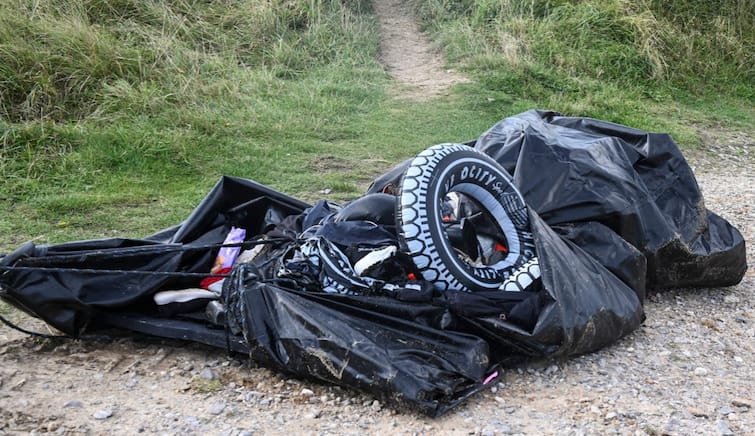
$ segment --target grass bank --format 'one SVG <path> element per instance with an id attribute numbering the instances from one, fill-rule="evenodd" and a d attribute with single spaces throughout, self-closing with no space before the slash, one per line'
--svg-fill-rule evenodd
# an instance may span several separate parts
<path id="1" fill-rule="evenodd" d="M 708 59 L 707 67 L 677 54 L 670 29 L 654 32 L 654 23 L 689 25 L 681 10 L 666 16 L 639 8 L 656 4 L 651 2 L 483 1 L 418 1 L 414 5 L 430 35 L 476 82 L 457 86 L 449 95 L 422 103 L 392 98 L 391 82 L 377 62 L 377 26 L 367 0 L 225 0 L 209 2 L 194 0 L 11 0 L 0 4 L 0 243 L 0 251 L 7 251 L 32 238 L 41 243 L 109 236 L 142 236 L 182 220 L 223 173 L 251 178 L 303 199 L 346 199 L 359 195 L 371 178 L 431 144 L 472 139 L 502 117 L 536 107 L 606 119 L 650 130 L 671 132 L 685 147 L 699 144 L 696 128 L 706 125 L 753 126 L 752 39 L 746 37 L 748 22 L 715 21 L 725 31 L 696 60 Z M 690 54 L 708 36 L 706 23 L 691 23 L 702 32 L 699 41 L 686 47 Z M 710 58 L 710 53 L 725 46 L 727 59 Z"/>
<path id="2" fill-rule="evenodd" d="M 699 0 L 658 1 L 654 0 L 413 0 L 417 15 L 451 60 L 462 64 L 484 89 L 500 93 L 514 102 L 528 106 L 553 108 L 570 114 L 591 116 L 658 131 L 669 131 L 689 145 L 698 144 L 693 124 L 703 124 L 716 117 L 735 126 L 752 127 L 755 102 L 755 11 L 750 0 L 703 1 Z"/>

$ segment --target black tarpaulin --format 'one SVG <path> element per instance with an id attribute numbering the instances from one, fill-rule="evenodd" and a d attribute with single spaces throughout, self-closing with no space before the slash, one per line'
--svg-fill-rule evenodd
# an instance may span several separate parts
<path id="1" fill-rule="evenodd" d="M 741 234 L 722 218 L 707 210 L 692 172 L 672 138 L 594 119 L 565 117 L 553 112 L 531 111 L 503 120 L 468 145 L 488 154 L 511 174 L 529 209 L 530 222 L 541 273 L 541 285 L 528 292 L 439 292 L 424 280 L 405 279 L 414 272 L 402 256 L 379 271 L 381 280 L 355 277 L 350 258 L 375 247 L 390 247 L 396 241 L 396 229 L 384 207 L 391 195 L 375 196 L 380 214 L 361 204 L 344 207 L 323 201 L 312 206 L 246 179 L 224 177 L 183 223 L 144 239 L 84 241 L 48 246 L 26 245 L 0 260 L 0 297 L 68 333 L 78 335 L 112 325 L 165 337 L 177 337 L 227 347 L 224 330 L 233 337 L 233 350 L 249 350 L 251 358 L 285 372 L 352 387 L 433 416 L 445 412 L 495 378 L 497 367 L 531 357 L 562 357 L 598 350 L 636 329 L 644 318 L 642 303 L 647 289 L 694 286 L 728 286 L 740 281 L 746 269 L 745 246 Z M 226 309 L 224 325 L 208 325 L 201 314 L 161 319 L 151 298 L 158 291 L 196 286 L 196 278 L 128 274 L 129 270 L 145 271 L 208 272 L 217 251 L 186 249 L 222 243 L 231 226 L 246 228 L 247 239 L 278 238 L 252 261 L 237 264 L 224 284 L 220 298 Z M 408 161 L 375 180 L 367 194 L 395 193 Z M 75 271 L 64 268 L 123 269 L 120 275 Z M 60 267 L 53 273 L 12 267 Z"/>
<path id="2" fill-rule="evenodd" d="M 143 271 L 208 273 L 214 259 L 214 253 L 207 250 L 186 250 L 194 245 L 217 244 L 222 243 L 229 226 L 236 225 L 251 229 L 253 234 L 263 233 L 289 215 L 301 212 L 307 204 L 252 181 L 233 177 L 223 177 L 183 223 L 142 239 L 123 239 L 117 238 L 74 242 L 48 246 L 39 246 L 29 243 L 0 260 L 0 266 L 60 268 L 59 272 L 24 270 L 0 272 L 0 285 L 3 290 L 2 298 L 22 309 L 43 319 L 59 330 L 74 335 L 80 334 L 97 312 L 110 310 L 149 309 L 152 295 L 159 290 L 196 286 L 196 279 L 185 279 L 159 275 L 129 274 L 128 271 Z M 98 269 L 123 271 L 123 273 L 96 273 Z M 75 269 L 84 269 L 96 271 L 75 271 Z"/>
<path id="3" fill-rule="evenodd" d="M 601 223 L 643 253 L 647 260 L 646 287 L 661 288 L 699 286 L 725 286 L 739 283 L 746 269 L 745 246 L 741 234 L 727 222 L 705 208 L 703 198 L 692 171 L 678 147 L 669 135 L 652 133 L 603 121 L 586 118 L 566 117 L 554 112 L 530 111 L 515 117 L 504 119 L 478 138 L 474 146 L 492 157 L 511 173 L 517 186 L 530 206 L 551 226 L 592 222 Z"/>

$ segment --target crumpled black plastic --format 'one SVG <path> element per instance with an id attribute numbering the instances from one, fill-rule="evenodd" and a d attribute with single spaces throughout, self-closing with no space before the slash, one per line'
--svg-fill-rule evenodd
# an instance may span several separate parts
<path id="1" fill-rule="evenodd" d="M 331 239 L 345 248 L 360 243 L 352 236 L 361 234 L 375 245 L 391 243 L 394 229 L 377 230 L 358 221 L 337 221 L 339 207 L 322 201 L 313 206 L 248 180 L 224 177 L 184 223 L 141 240 L 118 239 L 76 242 L 44 247 L 29 243 L 0 260 L 2 266 L 55 266 L 153 271 L 208 272 L 215 253 L 176 251 L 176 247 L 221 243 L 230 226 L 245 227 L 249 236 L 286 237 L 288 242 L 275 242 L 255 262 L 236 266 L 222 291 L 227 310 L 228 333 L 244 340 L 230 341 L 204 322 L 157 318 L 150 298 L 156 291 L 188 285 L 187 279 L 158 277 L 8 270 L 0 272 L 0 297 L 74 336 L 112 325 L 161 336 L 188 339 L 249 352 L 253 359 L 288 373 L 349 386 L 432 416 L 444 413 L 494 379 L 499 367 L 532 357 L 563 357 L 598 350 L 636 329 L 645 319 L 642 304 L 648 289 L 696 286 L 727 286 L 740 282 L 746 269 L 745 243 L 740 233 L 725 220 L 707 210 L 691 169 L 670 137 L 593 119 L 562 116 L 554 112 L 530 111 L 503 120 L 468 145 L 489 154 L 508 171 L 527 202 L 542 275 L 538 291 L 523 294 L 446 292 L 437 295 L 427 283 L 397 288 L 394 293 L 362 291 L 357 296 L 317 292 L 316 284 L 277 278 L 281 257 L 295 247 L 302 232 Z M 406 162 L 375 180 L 367 193 L 395 193 Z M 349 217 L 364 215 L 369 209 L 345 206 Z"/>

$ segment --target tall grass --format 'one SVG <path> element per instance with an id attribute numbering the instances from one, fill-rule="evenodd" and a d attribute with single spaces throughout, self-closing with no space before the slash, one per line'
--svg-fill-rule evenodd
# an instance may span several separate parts
<path id="1" fill-rule="evenodd" d="M 647 0 L 414 0 L 418 14 L 441 42 L 453 59 L 466 62 L 472 66 L 489 64 L 492 59 L 504 61 L 515 75 L 532 75 L 528 71 L 539 71 L 552 80 L 558 76 L 570 80 L 577 88 L 585 79 L 613 83 L 620 87 L 644 87 L 649 90 L 660 86 L 692 93 L 706 92 L 721 93 L 755 102 L 755 8 L 750 0 L 681 0 L 669 1 Z"/>
<path id="2" fill-rule="evenodd" d="M 340 87 L 327 78 L 318 84 L 335 92 L 366 80 L 379 81 L 373 23 L 364 17 L 359 1 L 289 0 L 111 0 L 11 0 L 0 3 L 0 173 L 3 197 L 10 199 L 32 196 L 43 186 L 73 187 L 94 186 L 107 175 L 114 180 L 150 171 L 175 179 L 200 174 L 239 141 L 230 136 L 248 134 L 252 144 L 264 138 L 274 142 L 287 129 L 296 129 L 301 123 L 291 106 L 290 93 L 297 85 L 285 85 L 285 81 L 316 74 L 319 69 L 330 69 L 341 81 Z M 314 116 L 334 119 L 338 109 L 319 107 Z M 357 95 L 340 103 L 345 106 L 361 103 Z M 281 112 L 289 112 L 290 123 L 280 122 Z M 359 66 L 366 68 L 365 77 L 360 77 Z M 309 86 L 304 94 L 319 89 Z M 347 76 L 341 70 L 356 71 Z"/>
<path id="3" fill-rule="evenodd" d="M 35 0 L 9 0 L 0 4 L 0 114 L 5 120 L 17 121 L 43 119 L 78 120 L 109 106 L 101 107 L 109 96 L 121 97 L 135 90 L 147 93 L 146 98 L 155 103 L 155 94 L 162 94 L 158 101 L 200 101 L 206 88 L 194 86 L 195 81 L 208 80 L 215 76 L 223 77 L 239 68 L 269 67 L 278 75 L 292 77 L 312 66 L 356 59 L 353 55 L 361 51 L 360 34 L 367 33 L 354 11 L 342 3 L 317 0 L 236 1 L 164 0 Z"/>

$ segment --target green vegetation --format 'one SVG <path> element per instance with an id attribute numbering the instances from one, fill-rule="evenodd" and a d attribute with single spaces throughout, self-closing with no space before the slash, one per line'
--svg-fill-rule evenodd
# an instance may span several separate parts
<path id="1" fill-rule="evenodd" d="M 414 0 L 415 8 L 428 30 L 446 50 L 450 60 L 466 65 L 466 70 L 488 89 L 506 93 L 515 101 L 526 101 L 532 106 L 554 108 L 563 112 L 596 117 L 654 130 L 670 131 L 687 143 L 696 143 L 694 130 L 684 124 L 703 121 L 712 111 L 744 126 L 751 126 L 755 96 L 755 11 L 750 0 L 461 0 Z"/>
<path id="2" fill-rule="evenodd" d="M 475 80 L 458 86 L 447 96 L 420 102 L 392 98 L 392 83 L 377 61 L 377 28 L 367 0 L 10 0 L 0 3 L 0 179 L 0 251 L 7 251 L 32 238 L 41 243 L 109 236 L 142 236 L 182 220 L 223 173 L 251 178 L 298 197 L 346 199 L 359 195 L 373 177 L 433 143 L 471 140 L 501 118 L 535 107 L 594 117 L 673 134 L 683 146 L 698 146 L 697 128 L 713 124 L 751 130 L 755 118 L 753 12 L 746 0 L 695 1 L 415 0 L 417 15 L 450 60 Z"/>

